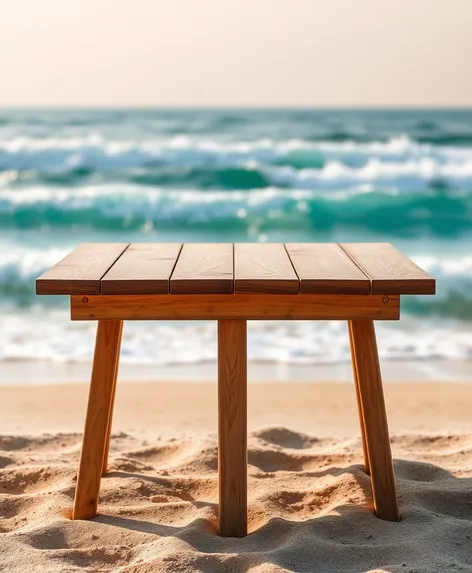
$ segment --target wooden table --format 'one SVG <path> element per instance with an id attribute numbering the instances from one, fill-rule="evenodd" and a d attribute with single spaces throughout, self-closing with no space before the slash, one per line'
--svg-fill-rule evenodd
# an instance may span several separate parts
<path id="1" fill-rule="evenodd" d="M 71 320 L 98 320 L 96 342 L 85 428 L 72 519 L 87 519 L 96 516 L 101 476 L 106 473 L 123 320 L 218 320 L 218 421 L 219 527 L 222 536 L 245 536 L 247 529 L 247 320 L 347 320 L 348 324 L 366 470 L 371 475 L 374 509 L 379 518 L 394 521 L 400 520 L 373 320 L 398 320 L 400 313 L 400 294 L 435 294 L 435 280 L 388 243 L 359 244 L 148 244 L 105 243 L 82 245 L 37 279 L 36 290 L 40 295 L 70 295 Z"/>

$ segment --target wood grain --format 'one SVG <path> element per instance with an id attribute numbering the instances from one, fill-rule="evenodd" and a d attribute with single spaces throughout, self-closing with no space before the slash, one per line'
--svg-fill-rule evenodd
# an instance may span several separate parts
<path id="1" fill-rule="evenodd" d="M 117 321 L 118 323 L 117 329 L 118 331 L 116 339 L 116 345 L 112 347 L 112 356 L 115 361 L 115 372 L 113 378 L 113 386 L 112 395 L 108 417 L 107 429 L 105 443 L 105 448 L 102 467 L 102 475 L 106 474 L 108 469 L 108 465 L 110 442 L 112 428 L 113 414 L 115 401 L 117 380 L 118 376 L 120 352 L 123 326 L 123 321 Z"/>
<path id="2" fill-rule="evenodd" d="M 181 249 L 182 244 L 162 243 L 133 243 L 127 249 L 101 280 L 101 293 L 105 295 L 114 294 L 169 294 L 169 281 Z"/>
<path id="3" fill-rule="evenodd" d="M 217 244 L 209 243 L 207 244 L 184 244 L 178 260 L 170 280 L 170 292 L 174 294 L 229 294 L 233 292 L 233 245 L 227 243 Z"/>
<path id="4" fill-rule="evenodd" d="M 389 243 L 344 243 L 340 246 L 367 275 L 371 281 L 371 294 L 435 294 L 435 279 L 423 270 Z"/>
<path id="5" fill-rule="evenodd" d="M 368 318 L 378 320 L 398 320 L 400 311 L 400 296 L 360 295 L 261 295 L 256 294 L 212 295 L 116 295 L 79 297 L 75 296 L 71 297 L 71 320 L 214 320 L 233 319 L 256 320 L 345 320 L 359 318 Z"/>
<path id="6" fill-rule="evenodd" d="M 353 320 L 350 324 L 353 349 L 363 415 L 365 426 L 365 433 L 372 485 L 374 509 L 377 516 L 382 519 L 390 521 L 399 521 L 400 517 L 397 500 L 395 478 L 388 429 L 386 411 L 373 320 Z"/>
<path id="7" fill-rule="evenodd" d="M 284 294 L 297 294 L 299 290 L 299 281 L 288 256 L 283 244 L 260 244 L 243 243 L 234 245 L 234 293 Z"/>
<path id="8" fill-rule="evenodd" d="M 334 294 L 370 294 L 370 280 L 347 255 L 338 244 L 328 243 L 308 243 L 296 244 L 292 243 L 286 245 L 286 249 L 300 281 L 300 293 Z"/>
<path id="9" fill-rule="evenodd" d="M 226 320 L 218 322 L 218 459 L 219 493 L 219 532 L 221 536 L 242 537 L 247 534 L 247 323 L 242 320 Z"/>
<path id="10" fill-rule="evenodd" d="M 359 386 L 359 381 L 356 360 L 356 354 L 354 348 L 352 329 L 352 325 L 351 321 L 348 321 L 348 328 L 351 352 L 351 358 L 353 370 L 354 382 L 358 411 L 360 426 L 364 458 L 364 468 L 366 473 L 370 475 L 370 465 L 366 437 L 364 416 Z"/>
<path id="11" fill-rule="evenodd" d="M 100 294 L 100 280 L 125 250 L 129 243 L 88 243 L 81 245 L 36 280 L 36 294 L 41 295 L 88 294 Z"/>
<path id="12" fill-rule="evenodd" d="M 435 280 L 388 243 L 347 243 L 339 245 L 315 243 L 299 244 L 197 244 L 184 244 L 178 258 L 179 245 L 133 244 L 127 251 L 128 243 L 91 243 L 81 245 L 35 281 L 37 294 L 164 294 L 168 292 L 175 294 L 227 294 L 234 293 L 283 294 L 365 294 L 435 294 Z"/>
<path id="13" fill-rule="evenodd" d="M 72 519 L 88 519 L 94 517 L 97 511 L 99 493 L 109 420 L 113 395 L 118 351 L 122 325 L 120 321 L 100 321 L 98 325 L 92 373 L 81 456 L 78 472 Z"/>

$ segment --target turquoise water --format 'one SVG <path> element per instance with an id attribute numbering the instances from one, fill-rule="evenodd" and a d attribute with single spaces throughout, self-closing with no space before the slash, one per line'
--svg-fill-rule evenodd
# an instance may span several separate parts
<path id="1" fill-rule="evenodd" d="M 34 278 L 82 241 L 391 241 L 439 279 L 437 297 L 406 297 L 401 323 L 378 325 L 383 355 L 401 359 L 472 358 L 472 110 L 410 111 L 381 110 L 371 111 L 124 110 L 2 111 L 0 118 L 0 360 L 40 359 L 67 362 L 89 359 L 94 337 L 88 335 L 93 325 L 68 323 L 67 300 L 34 296 Z M 321 324 L 256 323 L 250 327 L 250 357 L 279 362 L 340 362 L 349 356 L 343 324 Z M 204 324 L 130 324 L 124 337 L 124 359 L 136 363 L 191 363 L 214 358 L 214 325 Z M 166 340 L 156 356 L 156 337 Z"/>

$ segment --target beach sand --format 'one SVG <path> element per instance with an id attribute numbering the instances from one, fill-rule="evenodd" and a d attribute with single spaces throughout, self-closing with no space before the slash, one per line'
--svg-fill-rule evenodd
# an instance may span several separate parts
<path id="1" fill-rule="evenodd" d="M 70 521 L 88 388 L 86 384 L 43 386 L 5 386 L 0 389 L 0 571 L 13 572 L 188 572 L 300 572 L 327 573 L 472 571 L 472 384 L 446 383 L 387 383 L 385 388 L 402 520 L 398 524 L 382 521 L 373 516 L 369 478 L 364 472 L 353 384 L 261 383 L 249 385 L 249 432 L 248 445 L 249 535 L 243 539 L 222 539 L 216 535 L 217 488 L 216 407 L 216 383 L 119 383 L 109 474 L 103 479 L 98 517 L 90 521 Z"/>

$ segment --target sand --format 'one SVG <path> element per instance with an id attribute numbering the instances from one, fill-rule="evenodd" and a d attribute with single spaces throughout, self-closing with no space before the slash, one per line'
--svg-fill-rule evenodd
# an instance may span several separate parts
<path id="1" fill-rule="evenodd" d="M 1 387 L 0 413 L 0 571 L 19 572 L 117 571 L 122 572 L 320 572 L 419 572 L 472 571 L 472 384 L 386 384 L 386 394 L 402 521 L 396 524 L 379 520 L 372 514 L 369 478 L 363 471 L 354 389 L 348 384 L 252 384 L 249 393 L 249 535 L 243 539 L 222 539 L 216 535 L 217 469 L 216 428 L 216 389 L 214 384 L 153 383 L 127 383 L 119 385 L 109 473 L 102 481 L 99 515 L 92 521 L 70 521 L 87 391 L 85 384 L 32 387 Z"/>

